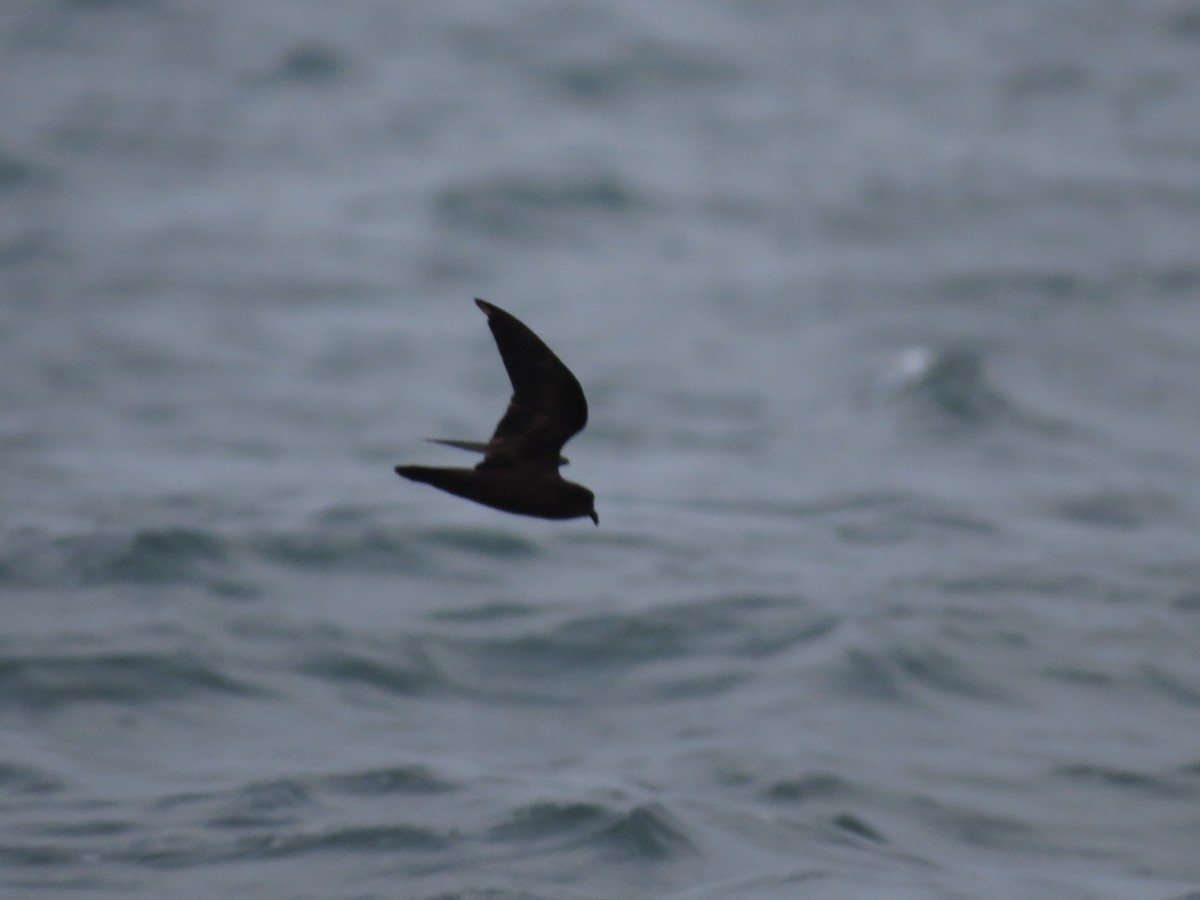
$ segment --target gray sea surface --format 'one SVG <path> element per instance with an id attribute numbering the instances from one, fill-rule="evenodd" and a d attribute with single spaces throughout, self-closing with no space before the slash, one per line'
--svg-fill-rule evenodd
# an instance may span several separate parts
<path id="1" fill-rule="evenodd" d="M 573 2 L 538 0 L 4 0 L 0 27 L 0 896 L 18 898 L 415 898 L 419 900 L 1022 898 L 1177 900 L 1200 897 L 1200 7 L 1196 0 L 692 0 Z M 466 464 L 471 457 L 423 438 L 486 439 L 511 391 L 475 295 L 511 311 L 537 331 L 581 379 L 592 410 L 563 474 L 594 489 L 601 525 L 512 517 L 395 477 L 395 463 Z"/>

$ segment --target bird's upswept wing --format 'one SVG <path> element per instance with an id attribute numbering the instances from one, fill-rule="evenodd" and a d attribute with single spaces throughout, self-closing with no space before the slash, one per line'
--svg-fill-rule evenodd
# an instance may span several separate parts
<path id="1" fill-rule="evenodd" d="M 512 315 L 480 298 L 476 303 L 486 316 L 513 388 L 511 401 L 486 446 L 485 456 L 478 468 L 505 466 L 532 466 L 558 469 L 562 446 L 586 425 L 588 416 L 587 403 L 581 386 L 573 374 L 537 335 Z"/>

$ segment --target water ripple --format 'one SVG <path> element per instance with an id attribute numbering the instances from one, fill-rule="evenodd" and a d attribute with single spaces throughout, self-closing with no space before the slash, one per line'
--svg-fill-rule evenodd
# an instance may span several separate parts
<path id="1" fill-rule="evenodd" d="M 470 637 L 442 635 L 430 640 L 430 651 L 444 677 L 459 691 L 481 695 L 544 700 L 560 695 L 564 698 L 579 690 L 615 691 L 614 697 L 635 696 L 659 702 L 716 695 L 744 682 L 744 664 L 783 653 L 797 646 L 822 640 L 837 628 L 838 618 L 806 608 L 801 600 L 749 595 L 675 604 L 643 610 L 612 612 L 571 618 L 549 629 L 529 630 L 510 635 Z M 636 676 L 621 684 L 625 675 Z"/>
<path id="2" fill-rule="evenodd" d="M 540 802 L 516 809 L 488 832 L 495 841 L 550 842 L 555 846 L 588 848 L 625 860 L 662 860 L 694 853 L 694 845 L 683 826 L 659 803 L 643 803 L 624 808 L 611 803 L 572 801 L 568 802 Z"/>
<path id="3" fill-rule="evenodd" d="M 98 532 L 91 534 L 57 536 L 30 529 L 6 537 L 0 547 L 0 577 L 12 584 L 37 586 L 131 584 L 200 583 L 228 590 L 234 589 L 228 568 L 229 554 L 224 541 L 214 533 L 194 528 L 169 527 L 140 529 L 127 533 Z"/>
<path id="4" fill-rule="evenodd" d="M 921 689 L 944 695 L 954 695 L 989 702 L 1004 701 L 1007 695 L 994 685 L 982 682 L 969 666 L 944 648 L 931 646 L 909 647 L 899 644 L 886 643 L 870 647 L 852 646 L 845 650 L 839 662 L 827 671 L 824 677 L 830 680 L 832 690 L 841 696 L 853 696 L 885 703 L 911 703 L 917 701 Z"/>
<path id="5" fill-rule="evenodd" d="M 33 711 L 44 711 L 75 703 L 104 702 L 134 705 L 167 699 L 176 700 L 209 694 L 228 695 L 250 695 L 260 693 L 255 687 L 229 677 L 217 666 L 189 654 L 128 651 L 92 654 L 48 654 L 37 656 L 0 658 L 0 706 L 18 707 Z"/>

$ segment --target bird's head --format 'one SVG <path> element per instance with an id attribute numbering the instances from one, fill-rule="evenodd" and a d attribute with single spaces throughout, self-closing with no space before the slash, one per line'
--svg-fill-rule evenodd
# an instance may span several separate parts
<path id="1" fill-rule="evenodd" d="M 595 510 L 595 500 L 593 492 L 584 486 L 571 482 L 564 482 L 566 489 L 566 503 L 568 515 L 564 518 L 589 517 L 598 526 L 599 522 L 598 515 Z"/>

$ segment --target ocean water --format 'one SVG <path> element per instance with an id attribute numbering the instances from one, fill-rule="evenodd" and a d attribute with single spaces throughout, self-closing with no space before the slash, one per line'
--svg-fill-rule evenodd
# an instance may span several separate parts
<path id="1" fill-rule="evenodd" d="M 859 898 L 1197 898 L 1200 890 L 1200 6 L 1191 0 L 570 2 L 345 0 L 7 0 L 0 8 L 0 896 L 17 898 L 384 898 L 520 900 Z M 537 330 L 579 376 L 591 404 L 590 426 L 567 447 L 569 477 L 594 489 L 601 525 L 511 517 L 394 477 L 395 463 L 462 464 L 467 458 L 424 437 L 487 438 L 510 391 L 475 295 L 505 307 Z"/>

